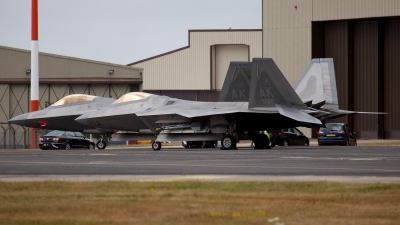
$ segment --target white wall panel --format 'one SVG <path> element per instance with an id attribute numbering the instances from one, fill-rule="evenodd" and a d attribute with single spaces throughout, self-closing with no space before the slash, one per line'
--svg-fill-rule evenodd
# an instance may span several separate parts
<path id="1" fill-rule="evenodd" d="M 211 63 L 211 46 L 215 45 L 230 44 L 235 44 L 250 45 L 250 59 L 256 57 L 261 57 L 262 51 L 261 30 L 193 30 L 189 32 L 189 47 L 167 53 L 151 59 L 131 64 L 137 67 L 144 68 L 143 77 L 143 89 L 148 90 L 210 90 Z"/>
<path id="2" fill-rule="evenodd" d="M 248 59 L 249 53 L 249 46 L 245 45 L 216 45 L 215 60 L 216 65 L 215 70 L 216 68 L 216 77 L 215 81 L 217 90 L 221 90 L 226 76 L 229 65 L 231 61 L 249 61 L 249 57 Z"/>

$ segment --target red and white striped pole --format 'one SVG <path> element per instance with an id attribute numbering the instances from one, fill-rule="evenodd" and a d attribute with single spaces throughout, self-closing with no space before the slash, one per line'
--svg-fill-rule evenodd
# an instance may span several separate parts
<path id="1" fill-rule="evenodd" d="M 39 56 L 38 33 L 38 0 L 32 0 L 31 29 L 31 95 L 30 112 L 38 111 L 39 106 Z M 34 128 L 30 128 L 30 145 L 31 149 L 37 148 L 38 144 L 38 138 Z"/>

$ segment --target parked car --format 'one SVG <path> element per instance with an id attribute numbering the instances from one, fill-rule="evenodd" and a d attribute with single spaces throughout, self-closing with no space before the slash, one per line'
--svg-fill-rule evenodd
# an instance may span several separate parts
<path id="1" fill-rule="evenodd" d="M 271 147 L 273 147 L 276 145 L 281 146 L 300 145 L 305 146 L 309 146 L 309 138 L 304 135 L 301 131 L 296 128 L 286 128 L 288 129 L 283 129 L 281 130 L 277 133 L 270 134 L 271 140 Z"/>
<path id="2" fill-rule="evenodd" d="M 50 132 L 45 135 L 40 137 L 39 142 L 39 146 L 42 150 L 51 149 L 68 149 L 66 150 L 73 148 L 83 148 L 94 149 L 95 145 L 95 143 L 80 132 L 62 131 L 55 130 Z"/>
<path id="3" fill-rule="evenodd" d="M 221 142 L 219 141 L 182 141 L 182 146 L 186 148 L 216 148 L 218 145 L 218 142 L 220 143 Z M 220 145 L 219 143 L 219 147 Z"/>
<path id="4" fill-rule="evenodd" d="M 327 122 L 326 127 L 322 127 L 319 129 L 318 136 L 318 146 L 331 144 L 338 145 L 345 145 L 356 146 L 357 144 L 355 133 L 350 130 L 348 125 L 344 123 L 328 123 Z"/>

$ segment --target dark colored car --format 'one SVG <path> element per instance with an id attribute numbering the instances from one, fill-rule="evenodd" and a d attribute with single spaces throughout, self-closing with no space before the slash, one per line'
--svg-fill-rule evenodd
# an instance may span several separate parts
<path id="1" fill-rule="evenodd" d="M 348 125 L 344 123 L 328 123 L 327 122 L 326 127 L 321 127 L 318 133 L 318 146 L 331 144 L 334 145 L 345 145 L 356 146 L 357 144 L 355 133 L 351 132 Z"/>
<path id="2" fill-rule="evenodd" d="M 40 137 L 39 142 L 39 146 L 42 150 L 51 149 L 68 149 L 66 150 L 73 148 L 83 148 L 94 149 L 95 144 L 92 140 L 88 138 L 80 132 L 62 131 L 55 130 L 50 132 L 45 135 Z"/>
<path id="3" fill-rule="evenodd" d="M 272 147 L 276 145 L 280 146 L 299 145 L 305 146 L 309 146 L 309 138 L 304 135 L 301 131 L 296 128 L 289 128 L 285 129 L 282 129 L 280 132 L 276 133 L 270 134 L 271 137 Z"/>

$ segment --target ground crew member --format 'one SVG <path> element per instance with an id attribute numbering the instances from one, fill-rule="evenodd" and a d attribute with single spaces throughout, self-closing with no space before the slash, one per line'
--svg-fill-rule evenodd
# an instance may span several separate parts
<path id="1" fill-rule="evenodd" d="M 269 145 L 267 146 L 271 147 L 272 144 L 269 133 L 265 130 L 262 132 L 267 136 L 269 141 Z"/>

